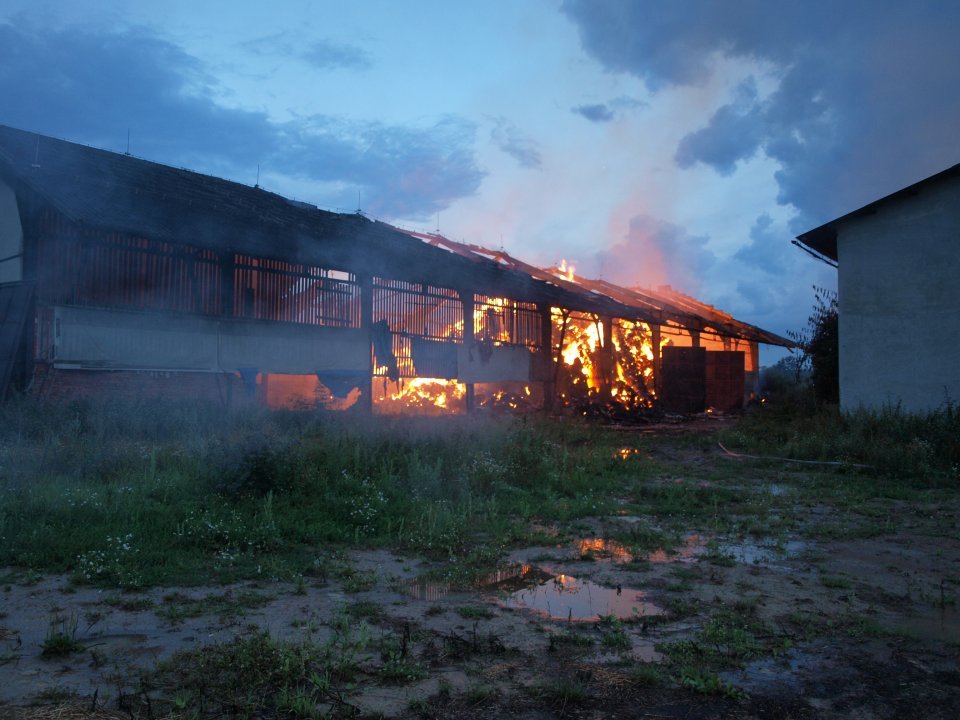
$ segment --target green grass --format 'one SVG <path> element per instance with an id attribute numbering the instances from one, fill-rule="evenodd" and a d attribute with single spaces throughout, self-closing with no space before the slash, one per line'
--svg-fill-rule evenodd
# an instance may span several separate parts
<path id="1" fill-rule="evenodd" d="M 821 584 L 825 587 L 833 589 L 849 589 L 853 586 L 851 582 L 848 578 L 841 576 L 821 575 L 820 580 Z"/>
<path id="2" fill-rule="evenodd" d="M 68 572 L 75 583 L 122 589 L 260 580 L 292 582 L 296 593 L 306 592 L 306 578 L 339 581 L 350 594 L 372 590 L 381 578 L 347 567 L 342 550 L 349 547 L 386 547 L 438 561 L 436 577 L 467 588 L 497 564 L 508 546 L 556 543 L 543 527 L 574 534 L 577 526 L 624 509 L 650 520 L 611 524 L 610 536 L 639 554 L 637 569 L 646 569 L 641 557 L 654 548 L 672 549 L 687 532 L 764 536 L 806 533 L 815 537 L 867 537 L 895 531 L 904 516 L 891 505 L 904 500 L 935 506 L 956 489 L 960 452 L 960 414 L 949 408 L 925 419 L 894 412 L 845 416 L 825 407 L 761 407 L 719 435 L 733 451 L 817 459 L 846 459 L 873 465 L 875 470 L 738 463 L 721 458 L 714 435 L 703 433 L 666 437 L 631 436 L 629 443 L 642 451 L 629 464 L 616 459 L 625 435 L 583 422 L 537 418 L 367 418 L 341 413 L 270 411 L 254 408 L 226 412 L 218 405 L 94 401 L 53 404 L 23 398 L 0 407 L 0 562 L 8 582 L 26 582 L 44 572 Z M 818 526 L 801 527 L 797 509 L 816 502 L 834 509 Z M 912 516 L 933 532 L 956 535 L 948 520 L 930 513 Z M 788 497 L 771 496 L 760 476 L 791 487 Z M 715 554 L 704 559 L 727 566 L 731 559 Z M 686 591 L 682 577 L 673 589 Z"/>
<path id="3" fill-rule="evenodd" d="M 456 608 L 457 614 L 464 619 L 473 620 L 485 620 L 495 617 L 494 611 L 489 607 L 477 605 L 470 605 L 468 606 L 460 606 Z"/>
<path id="4" fill-rule="evenodd" d="M 877 477 L 895 479 L 901 488 L 946 487 L 957 488 L 960 480 L 960 410 L 949 401 L 940 410 L 924 415 L 912 415 L 897 408 L 841 414 L 836 406 L 819 404 L 804 395 L 797 395 L 792 401 L 755 408 L 734 428 L 721 433 L 721 441 L 731 450 L 757 455 L 851 463 L 870 466 L 865 470 L 849 467 L 842 469 L 846 473 L 865 473 Z"/>
<path id="5" fill-rule="evenodd" d="M 295 581 L 302 576 L 325 575 L 331 569 L 327 552 L 317 547 L 387 546 L 445 560 L 464 558 L 477 548 L 476 535 L 483 534 L 494 548 L 526 538 L 530 521 L 564 522 L 614 509 L 614 494 L 627 483 L 639 483 L 648 467 L 628 467 L 611 459 L 618 438 L 584 424 L 527 419 L 442 418 L 359 418 L 343 414 L 276 412 L 254 409 L 224 413 L 221 407 L 185 403 L 137 404 L 90 402 L 55 405 L 22 401 L 0 407 L 0 466 L 15 469 L 0 480 L 0 566 L 71 573 L 76 582 L 108 587 L 137 588 L 165 584 L 202 584 L 257 578 Z M 344 577 L 347 591 L 362 591 L 369 579 Z"/>
<path id="6" fill-rule="evenodd" d="M 188 618 L 193 618 L 205 615 L 215 615 L 221 618 L 242 616 L 249 610 L 264 607 L 274 599 L 272 595 L 247 591 L 234 593 L 229 591 L 224 593 L 207 595 L 203 597 L 194 599 L 180 593 L 173 593 L 163 597 L 163 605 L 155 611 L 157 615 L 171 622 L 176 623 Z"/>

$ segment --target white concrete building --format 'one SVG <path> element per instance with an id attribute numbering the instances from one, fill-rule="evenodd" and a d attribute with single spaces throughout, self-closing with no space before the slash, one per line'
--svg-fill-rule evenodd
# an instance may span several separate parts
<path id="1" fill-rule="evenodd" d="M 840 403 L 843 410 L 897 406 L 909 412 L 927 412 L 943 407 L 946 402 L 960 403 L 960 163 L 948 169 L 797 237 L 802 246 L 838 265 Z"/>

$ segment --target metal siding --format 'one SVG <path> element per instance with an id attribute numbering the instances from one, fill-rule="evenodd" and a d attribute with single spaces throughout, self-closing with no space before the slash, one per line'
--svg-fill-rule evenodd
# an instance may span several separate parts
<path id="1" fill-rule="evenodd" d="M 684 347 L 664 346 L 662 350 L 661 372 L 662 376 L 662 388 L 661 403 L 664 411 L 674 413 L 692 413 L 701 412 L 705 409 L 706 397 L 706 349 L 699 347 Z"/>
<path id="2" fill-rule="evenodd" d="M 717 410 L 726 411 L 738 409 L 743 406 L 745 381 L 744 364 L 744 353 L 740 351 L 708 351 L 706 357 L 706 406 Z"/>
<path id="3" fill-rule="evenodd" d="M 205 318 L 58 306 L 55 310 L 55 362 L 60 365 L 74 365 L 86 368 L 186 370 L 197 371 L 234 371 L 240 368 L 256 368 L 261 372 L 296 374 L 311 374 L 319 370 L 336 369 L 366 371 L 369 366 L 369 344 L 364 332 L 357 329 L 292 326 L 240 321 L 221 321 Z"/>

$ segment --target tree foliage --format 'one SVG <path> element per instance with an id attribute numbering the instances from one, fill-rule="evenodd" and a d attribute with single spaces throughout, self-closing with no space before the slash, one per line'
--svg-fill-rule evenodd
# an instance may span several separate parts
<path id="1" fill-rule="evenodd" d="M 839 353 L 838 330 L 838 305 L 836 292 L 825 288 L 814 286 L 814 306 L 805 328 L 799 332 L 789 332 L 790 337 L 797 343 L 797 371 L 809 370 L 815 395 L 820 402 L 839 403 Z"/>

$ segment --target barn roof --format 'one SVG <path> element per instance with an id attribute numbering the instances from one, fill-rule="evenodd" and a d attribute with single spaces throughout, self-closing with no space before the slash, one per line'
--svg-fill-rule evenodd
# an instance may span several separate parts
<path id="1" fill-rule="evenodd" d="M 665 318 L 663 304 L 653 307 L 627 295 L 566 284 L 552 274 L 533 272 L 524 263 L 504 263 L 493 257 L 456 252 L 359 214 L 332 213 L 256 187 L 0 125 L 0 171 L 18 190 L 27 189 L 77 225 L 95 230 L 116 232 L 173 243 L 315 265 L 358 273 L 458 289 L 618 317 L 658 323 Z M 790 341 L 724 315 L 723 327 L 718 327 L 718 315 L 693 309 L 679 317 L 680 325 L 701 331 L 707 325 L 724 334 L 765 343 L 791 345 Z"/>
<path id="2" fill-rule="evenodd" d="M 960 164 L 956 164 L 942 171 L 872 202 L 860 208 L 797 236 L 796 240 L 801 246 L 835 262 L 838 260 L 837 245 L 837 233 L 839 226 L 851 219 L 875 214 L 879 207 L 895 200 L 917 195 L 922 189 L 928 186 L 960 175 Z"/>

